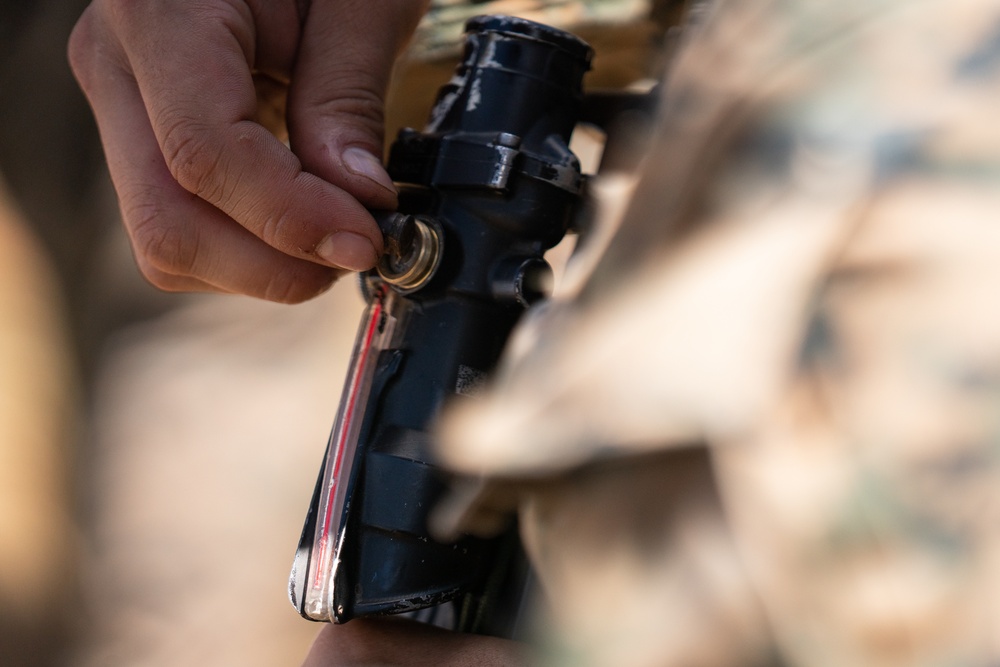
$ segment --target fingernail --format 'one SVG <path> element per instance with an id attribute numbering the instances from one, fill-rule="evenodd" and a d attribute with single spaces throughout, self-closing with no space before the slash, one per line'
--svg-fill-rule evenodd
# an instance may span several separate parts
<path id="1" fill-rule="evenodd" d="M 316 248 L 316 255 L 327 262 L 336 266 L 355 271 L 361 271 L 369 269 L 374 266 L 377 260 L 377 256 L 374 246 L 368 238 L 351 232 L 337 232 L 325 238 Z"/>
<path id="2" fill-rule="evenodd" d="M 379 160 L 373 154 L 359 147 L 350 147 L 343 152 L 342 157 L 344 164 L 351 173 L 367 178 L 396 194 L 396 189 L 391 179 Z"/>

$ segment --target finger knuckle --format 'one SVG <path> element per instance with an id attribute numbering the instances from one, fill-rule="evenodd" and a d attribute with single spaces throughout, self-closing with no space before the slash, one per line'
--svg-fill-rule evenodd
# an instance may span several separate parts
<path id="1" fill-rule="evenodd" d="M 270 301 L 288 304 L 295 304 L 310 300 L 328 289 L 340 274 L 334 270 L 316 266 L 305 271 L 294 273 L 286 272 L 273 276 L 266 286 L 262 297 Z"/>
<path id="2" fill-rule="evenodd" d="M 93 78 L 99 67 L 99 59 L 103 48 L 100 43 L 99 35 L 101 31 L 98 25 L 99 19 L 96 14 L 96 9 L 92 6 L 87 8 L 74 26 L 67 42 L 67 49 L 66 54 L 70 69 L 83 90 L 87 91 L 92 88 Z"/>
<path id="3" fill-rule="evenodd" d="M 90 69 L 93 50 L 93 32 L 91 11 L 87 10 L 82 15 L 73 28 L 67 43 L 67 57 L 71 68 L 77 78 L 82 83 Z"/>
<path id="4" fill-rule="evenodd" d="M 196 227 L 178 224 L 170 219 L 158 206 L 148 205 L 123 206 L 123 214 L 130 232 L 130 236 L 134 251 L 141 267 L 145 266 L 153 272 L 177 276 L 194 276 L 198 253 L 198 240 Z M 143 272 L 149 281 L 157 285 L 156 280 L 162 280 L 158 275 L 154 277 Z"/>
<path id="5" fill-rule="evenodd" d="M 136 3 L 129 0 L 99 0 L 100 4 L 106 6 L 110 14 L 116 18 L 120 22 L 131 20 L 148 10 L 143 7 L 143 3 Z"/>
<path id="6" fill-rule="evenodd" d="M 175 180 L 186 190 L 208 201 L 218 202 L 225 190 L 225 184 L 223 162 L 224 151 L 208 129 L 199 127 L 196 123 L 187 118 L 171 118 L 172 114 L 166 112 L 161 147 L 168 169 Z"/>
<path id="7" fill-rule="evenodd" d="M 174 275 L 161 271 L 147 262 L 141 260 L 136 262 L 140 274 L 149 284 L 158 289 L 167 292 L 177 292 L 186 291 L 187 285 L 184 280 Z"/>
<path id="8" fill-rule="evenodd" d="M 373 85 L 366 73 L 362 73 L 362 76 L 351 76 L 350 73 L 344 73 L 344 80 L 336 82 L 338 93 L 336 98 L 329 103 L 339 110 L 345 110 L 375 114 L 381 114 L 384 101 L 380 90 Z"/>
<path id="9" fill-rule="evenodd" d="M 263 217 L 257 234 L 264 242 L 273 247 L 280 249 L 289 249 L 301 245 L 300 241 L 305 231 L 292 213 L 290 207 L 276 206 L 277 213 Z"/>
<path id="10" fill-rule="evenodd" d="M 381 136 L 383 132 L 384 120 L 384 100 L 381 92 L 364 81 L 353 81 L 349 80 L 333 84 L 338 93 L 334 98 L 324 101 L 321 105 L 323 113 L 334 117 L 350 118 L 353 124 L 361 123 L 373 136 Z"/>

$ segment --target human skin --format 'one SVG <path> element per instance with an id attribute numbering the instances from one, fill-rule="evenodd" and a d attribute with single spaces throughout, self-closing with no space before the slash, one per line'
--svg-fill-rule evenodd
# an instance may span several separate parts
<path id="1" fill-rule="evenodd" d="M 382 248 L 381 234 L 367 209 L 396 207 L 396 191 L 381 165 L 384 95 L 392 66 L 426 8 L 426 0 L 250 0 L 95 0 L 85 11 L 70 37 L 68 53 L 71 66 L 95 113 L 125 225 L 139 269 L 149 282 L 164 290 L 237 292 L 279 302 L 300 302 L 323 292 L 344 270 L 364 270 L 373 266 Z M 259 121 L 255 77 L 287 91 L 288 146 Z"/>

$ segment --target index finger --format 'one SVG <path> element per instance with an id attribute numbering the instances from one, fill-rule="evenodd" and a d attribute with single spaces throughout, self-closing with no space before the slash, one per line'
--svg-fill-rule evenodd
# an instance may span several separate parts
<path id="1" fill-rule="evenodd" d="M 122 42 L 168 168 L 180 186 L 217 207 L 268 244 L 285 253 L 327 265 L 361 269 L 371 267 L 382 247 L 377 225 L 362 205 L 348 193 L 303 170 L 297 157 L 255 120 L 256 96 L 251 75 L 257 40 L 253 17 L 245 5 L 220 0 L 214 3 L 181 3 L 165 11 L 159 3 L 125 3 L 132 10 L 119 12 Z M 370 254 L 354 244 L 338 244 L 334 234 L 345 231 L 360 235 L 371 243 Z"/>

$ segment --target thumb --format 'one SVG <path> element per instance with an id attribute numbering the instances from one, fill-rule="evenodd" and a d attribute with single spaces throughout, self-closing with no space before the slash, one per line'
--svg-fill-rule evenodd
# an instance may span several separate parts
<path id="1" fill-rule="evenodd" d="M 384 128 L 384 98 L 395 59 L 411 35 L 427 4 L 421 0 L 314 0 L 306 18 L 289 95 L 288 121 L 291 146 L 306 170 L 341 188 L 371 208 L 395 208 L 397 192 L 381 163 Z"/>

